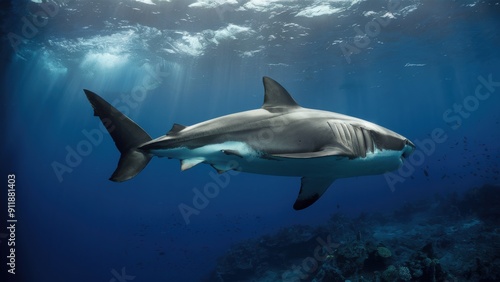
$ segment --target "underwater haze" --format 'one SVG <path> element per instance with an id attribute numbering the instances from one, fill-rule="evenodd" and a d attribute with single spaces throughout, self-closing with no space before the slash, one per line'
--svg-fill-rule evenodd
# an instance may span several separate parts
<path id="1" fill-rule="evenodd" d="M 2 111 L 1 220 L 0 240 L 2 281 L 348 281 L 500 281 L 500 197 L 500 1 L 360 0 L 134 0 L 14 0 L 1 2 L 2 33 L 1 74 Z M 154 138 L 167 134 L 174 123 L 190 125 L 228 114 L 260 108 L 264 99 L 262 76 L 269 76 L 284 86 L 301 106 L 354 116 L 396 131 L 416 144 L 416 150 L 400 169 L 380 175 L 338 179 L 313 206 L 298 212 L 292 208 L 300 188 L 300 178 L 240 173 L 216 174 L 211 166 L 202 164 L 182 172 L 178 161 L 155 157 L 137 177 L 122 183 L 108 181 L 121 156 L 85 97 L 83 88 L 97 93 L 137 123 Z"/>

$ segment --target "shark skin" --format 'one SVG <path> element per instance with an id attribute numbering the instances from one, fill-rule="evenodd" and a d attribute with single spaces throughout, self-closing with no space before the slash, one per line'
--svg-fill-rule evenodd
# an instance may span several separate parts
<path id="1" fill-rule="evenodd" d="M 293 206 L 296 210 L 307 208 L 320 198 L 336 179 L 357 176 L 381 174 L 399 168 L 403 162 L 415 149 L 415 145 L 406 138 L 386 128 L 364 120 L 333 112 L 304 108 L 298 105 L 285 88 L 269 77 L 263 77 L 265 92 L 263 106 L 259 109 L 241 112 L 220 117 L 189 126 L 174 124 L 172 128 L 166 135 L 153 139 L 140 127 L 96 94 L 88 90 L 83 90 L 94 109 L 94 115 L 98 116 L 108 130 L 121 154 L 120 161 L 110 180 L 120 182 L 132 178 L 142 170 L 153 156 L 180 159 L 181 169 L 186 170 L 202 163 L 209 164 L 220 173 L 232 170 L 260 174 L 302 177 L 299 195 Z"/>

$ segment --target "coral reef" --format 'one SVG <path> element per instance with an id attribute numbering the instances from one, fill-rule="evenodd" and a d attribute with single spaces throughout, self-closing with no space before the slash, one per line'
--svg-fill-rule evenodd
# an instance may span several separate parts
<path id="1" fill-rule="evenodd" d="M 500 281 L 500 258 L 497 253 L 500 248 L 500 229 L 498 223 L 500 216 L 499 197 L 500 187 L 488 185 L 469 190 L 463 196 L 451 195 L 447 197 L 437 196 L 431 201 L 422 201 L 412 204 L 408 203 L 390 215 L 375 215 L 363 214 L 356 218 L 350 218 L 338 213 L 332 215 L 328 223 L 315 228 L 303 225 L 287 227 L 274 234 L 242 242 L 234 246 L 220 259 L 210 281 L 312 281 L 316 282 L 341 281 Z"/>

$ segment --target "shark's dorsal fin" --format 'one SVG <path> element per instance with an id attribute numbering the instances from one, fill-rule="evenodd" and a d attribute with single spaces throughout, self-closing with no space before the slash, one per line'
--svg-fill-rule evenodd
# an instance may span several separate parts
<path id="1" fill-rule="evenodd" d="M 283 109 L 296 108 L 300 107 L 295 101 L 284 87 L 274 80 L 268 77 L 263 77 L 263 82 L 265 90 L 264 104 L 263 104 L 262 108 L 269 111 L 279 109 Z"/>
<path id="2" fill-rule="evenodd" d="M 185 126 L 180 124 L 174 123 L 171 129 L 167 134 L 168 135 L 176 134 L 177 133 L 181 131 L 187 127 Z"/>

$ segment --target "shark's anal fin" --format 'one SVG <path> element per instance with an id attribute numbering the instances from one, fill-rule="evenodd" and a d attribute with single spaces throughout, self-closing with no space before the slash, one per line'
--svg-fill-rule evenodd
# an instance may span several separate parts
<path id="1" fill-rule="evenodd" d="M 206 160 L 203 158 L 189 158 L 191 159 L 187 159 L 181 160 L 181 170 L 184 171 L 191 168 L 200 163 L 201 163 Z"/>
<path id="2" fill-rule="evenodd" d="M 171 129 L 166 135 L 172 135 L 177 133 L 181 131 L 187 127 L 185 126 L 180 124 L 174 123 Z"/>
<path id="3" fill-rule="evenodd" d="M 212 164 L 211 166 L 215 169 L 218 174 L 222 174 L 232 169 L 228 169 L 228 168 L 215 165 Z"/>
<path id="4" fill-rule="evenodd" d="M 321 196 L 335 180 L 335 178 L 328 178 L 302 177 L 301 182 L 301 186 L 299 194 L 293 206 L 294 210 L 300 210 L 304 209 L 308 207 L 318 200 Z"/>

